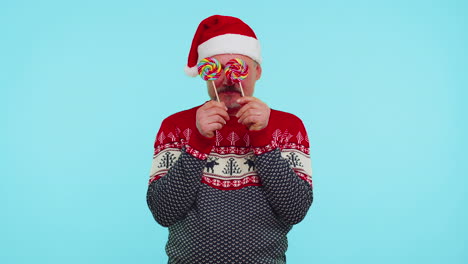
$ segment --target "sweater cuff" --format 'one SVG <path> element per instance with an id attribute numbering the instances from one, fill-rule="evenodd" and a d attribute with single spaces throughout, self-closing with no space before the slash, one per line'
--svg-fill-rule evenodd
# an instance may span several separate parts
<path id="1" fill-rule="evenodd" d="M 192 136 L 193 137 L 190 137 L 186 151 L 193 156 L 200 159 L 205 160 L 210 152 L 213 146 L 215 141 L 215 137 L 210 138 L 204 137 L 206 136 L 201 135 L 197 128 L 194 132 Z"/>
<path id="2" fill-rule="evenodd" d="M 276 144 L 272 139 L 272 133 L 269 125 L 261 130 L 255 131 L 249 131 L 249 136 L 251 141 L 251 145 L 255 154 L 258 155 L 274 150 L 276 148 Z"/>

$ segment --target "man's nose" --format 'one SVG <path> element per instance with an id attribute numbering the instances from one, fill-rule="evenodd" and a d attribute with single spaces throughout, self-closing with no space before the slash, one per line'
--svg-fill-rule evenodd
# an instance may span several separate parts
<path id="1" fill-rule="evenodd" d="M 228 79 L 225 75 L 225 81 L 224 82 L 227 86 L 231 86 L 235 84 L 234 83 L 229 77 Z"/>
<path id="2" fill-rule="evenodd" d="M 217 80 L 216 84 L 217 86 L 221 85 L 226 86 L 230 86 L 234 85 L 234 83 L 231 79 L 227 77 L 224 71 L 223 70 L 220 76 Z"/>
<path id="3" fill-rule="evenodd" d="M 228 75 L 227 77 L 224 70 L 221 75 L 223 79 L 223 84 L 228 85 L 226 86 L 230 86 L 234 85 L 234 82 L 230 79 L 232 78 L 228 78 Z"/>

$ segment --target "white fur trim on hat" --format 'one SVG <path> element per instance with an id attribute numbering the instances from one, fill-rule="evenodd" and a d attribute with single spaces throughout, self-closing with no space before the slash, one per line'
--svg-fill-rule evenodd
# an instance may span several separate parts
<path id="1" fill-rule="evenodd" d="M 202 59 L 208 57 L 221 54 L 239 54 L 247 56 L 251 58 L 260 64 L 262 60 L 261 56 L 260 43 L 256 38 L 250 37 L 244 35 L 236 34 L 226 34 L 214 37 L 206 41 L 198 46 L 198 58 L 197 63 Z M 190 76 L 194 77 L 198 75 L 198 71 L 197 66 L 189 68 L 187 65 L 185 68 L 185 73 Z"/>

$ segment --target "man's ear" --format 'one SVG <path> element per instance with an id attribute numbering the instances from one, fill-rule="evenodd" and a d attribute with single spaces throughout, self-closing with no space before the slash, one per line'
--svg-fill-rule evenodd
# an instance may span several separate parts
<path id="1" fill-rule="evenodd" d="M 260 64 L 259 63 L 255 63 L 256 67 L 257 77 L 256 75 L 256 80 L 259 80 L 261 76 L 262 72 L 262 68 Z"/>

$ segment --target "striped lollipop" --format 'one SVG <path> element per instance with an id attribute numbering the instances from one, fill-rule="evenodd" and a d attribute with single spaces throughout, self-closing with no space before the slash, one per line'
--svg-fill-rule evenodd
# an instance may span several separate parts
<path id="1" fill-rule="evenodd" d="M 197 66 L 199 75 L 206 81 L 211 80 L 211 81 L 215 80 L 220 77 L 222 69 L 221 65 L 218 60 L 212 57 L 208 57 L 203 59 L 197 64 Z"/>
<path id="2" fill-rule="evenodd" d="M 236 58 L 231 60 L 226 63 L 225 72 L 226 77 L 230 79 L 231 79 L 232 82 L 239 83 L 241 89 L 242 95 L 243 96 L 245 95 L 244 94 L 241 82 L 243 80 L 248 76 L 248 66 L 243 60 L 239 58 Z"/>
<path id="3" fill-rule="evenodd" d="M 202 79 L 206 81 L 212 81 L 213 86 L 216 96 L 218 102 L 219 102 L 219 98 L 217 92 L 216 86 L 214 82 L 214 80 L 218 79 L 221 75 L 222 69 L 221 65 L 218 60 L 212 57 L 208 57 L 203 59 L 197 64 L 198 72 Z"/>

